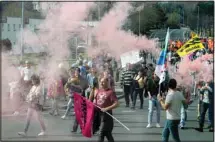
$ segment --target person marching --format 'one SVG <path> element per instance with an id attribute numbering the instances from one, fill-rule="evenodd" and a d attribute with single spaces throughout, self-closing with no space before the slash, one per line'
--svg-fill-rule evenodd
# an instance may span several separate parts
<path id="1" fill-rule="evenodd" d="M 199 124 L 199 128 L 195 128 L 196 131 L 203 132 L 204 124 L 205 120 L 205 116 L 207 111 L 212 104 L 214 100 L 213 99 L 214 92 L 213 91 L 213 87 L 214 87 L 212 82 L 206 82 L 201 89 L 202 104 L 201 105 L 201 112 Z M 209 119 L 210 120 L 214 121 L 210 118 L 214 117 L 212 116 L 213 114 L 212 110 L 211 112 L 210 110 Z M 208 131 L 213 132 L 213 128 Z M 212 121 L 212 125 L 213 127 L 213 123 Z"/>
<path id="2" fill-rule="evenodd" d="M 132 102 L 133 102 L 132 91 L 132 83 L 135 72 L 131 69 L 131 64 L 126 64 L 126 69 L 122 71 L 122 73 L 120 81 L 121 86 L 122 86 L 125 98 L 126 107 L 129 107 L 130 103 L 130 101 L 129 97 L 130 97 Z"/>
<path id="3" fill-rule="evenodd" d="M 159 92 L 159 79 L 158 77 L 154 72 L 152 77 L 149 77 L 147 84 L 148 89 L 149 103 L 148 121 L 148 123 L 147 128 L 151 128 L 152 126 L 152 121 L 154 109 L 155 106 L 156 109 L 157 116 L 157 120 L 156 127 L 159 128 L 160 128 L 160 109 L 161 111 L 160 105 L 157 99 L 157 96 Z M 164 85 L 162 82 L 160 87 L 161 93 L 164 93 L 165 91 Z"/>
<path id="4" fill-rule="evenodd" d="M 91 72 L 89 74 L 88 72 L 87 79 L 89 86 L 87 90 L 86 91 L 86 95 L 88 99 L 90 95 L 90 94 L 92 91 L 94 87 L 95 82 L 97 84 L 98 84 L 98 80 L 97 73 L 95 68 L 91 68 Z"/>
<path id="5" fill-rule="evenodd" d="M 88 86 L 88 83 L 86 79 L 82 76 L 81 76 L 80 72 L 81 72 L 80 68 L 77 68 L 75 69 L 74 80 L 72 80 L 72 82 L 76 82 L 77 84 L 78 85 L 72 84 L 71 85 L 70 89 L 74 92 L 80 93 L 84 98 L 85 96 L 85 91 Z M 77 132 L 78 127 L 78 123 L 77 119 L 75 119 L 72 130 L 70 131 L 73 133 Z"/>
<path id="6" fill-rule="evenodd" d="M 25 99 L 26 97 L 26 96 L 30 90 L 32 86 L 32 84 L 31 77 L 34 73 L 33 69 L 32 69 L 30 64 L 29 61 L 25 61 L 25 67 L 21 69 L 21 74 L 23 86 L 23 91 L 22 89 L 23 93 L 22 94 Z"/>
<path id="7" fill-rule="evenodd" d="M 64 93 L 63 88 L 64 90 L 62 81 L 56 74 L 55 76 L 51 81 L 51 85 L 50 83 L 48 91 L 48 95 L 52 100 L 52 110 L 48 113 L 51 115 L 55 115 L 55 116 L 59 115 L 59 105 L 58 107 L 59 97 L 61 95 L 63 95 L 63 91 Z"/>
<path id="8" fill-rule="evenodd" d="M 101 108 L 100 114 L 101 120 L 100 130 L 98 142 L 104 142 L 104 138 L 106 137 L 108 141 L 109 142 L 114 142 L 114 139 L 112 135 L 112 131 L 114 126 L 114 122 L 112 117 L 107 114 L 108 113 L 112 115 L 112 110 L 119 106 L 119 103 L 117 99 L 116 95 L 113 90 L 108 87 L 108 78 L 102 78 L 100 81 L 101 89 L 99 89 L 95 97 L 94 102 L 95 105 Z"/>
<path id="9" fill-rule="evenodd" d="M 177 91 L 177 83 L 175 79 L 170 79 L 168 85 L 169 90 L 168 91 L 165 102 L 164 101 L 163 96 L 162 98 L 160 94 L 158 94 L 158 100 L 160 103 L 162 107 L 166 112 L 166 119 L 167 119 L 163 130 L 162 137 L 162 141 L 164 142 L 168 142 L 169 140 L 169 135 L 171 132 L 174 141 L 177 142 L 181 142 L 179 135 L 178 129 L 179 129 L 180 118 L 180 114 L 182 105 L 186 106 L 189 104 L 188 100 L 186 100 L 181 92 Z"/>
<path id="10" fill-rule="evenodd" d="M 134 87 L 133 98 L 133 104 L 132 109 L 135 109 L 137 96 L 139 93 L 140 103 L 140 109 L 143 109 L 143 105 L 144 101 L 143 97 L 144 85 L 145 81 L 146 83 L 146 75 L 145 77 L 144 72 L 145 71 L 141 70 L 137 73 L 139 74 L 134 78 L 134 84 L 133 89 Z"/>
<path id="11" fill-rule="evenodd" d="M 65 114 L 60 118 L 65 119 L 68 115 L 73 106 L 74 101 L 73 98 L 73 93 L 71 89 L 70 88 L 72 84 L 74 85 L 78 85 L 79 83 L 78 79 L 75 77 L 74 72 L 74 68 L 71 68 L 69 71 L 70 77 L 64 87 L 64 89 L 66 93 L 69 97 L 69 102 L 68 100 L 67 108 Z"/>
<path id="12" fill-rule="evenodd" d="M 40 132 L 38 135 L 38 136 L 42 136 L 45 135 L 46 128 L 44 122 L 42 118 L 42 114 L 41 114 L 43 102 L 42 89 L 40 85 L 40 80 L 39 76 L 35 75 L 34 75 L 31 77 L 33 86 L 32 87 L 30 90 L 29 94 L 27 96 L 26 100 L 28 103 L 29 104 L 27 114 L 27 121 L 25 127 L 24 132 L 18 132 L 18 135 L 22 136 L 26 136 L 27 134 L 28 129 L 30 124 L 30 121 L 32 118 L 33 113 L 35 113 L 38 120 L 42 128 L 41 134 Z"/>

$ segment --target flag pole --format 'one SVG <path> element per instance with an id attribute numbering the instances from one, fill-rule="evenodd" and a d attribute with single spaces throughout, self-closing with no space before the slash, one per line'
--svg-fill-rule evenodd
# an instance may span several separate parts
<path id="1" fill-rule="evenodd" d="M 126 129 L 129 131 L 131 130 L 121 122 L 116 118 L 114 116 L 107 112 L 104 112 L 107 114 L 115 120 L 120 124 Z M 101 111 L 102 108 L 98 106 L 93 103 L 93 105 L 100 109 Z"/>

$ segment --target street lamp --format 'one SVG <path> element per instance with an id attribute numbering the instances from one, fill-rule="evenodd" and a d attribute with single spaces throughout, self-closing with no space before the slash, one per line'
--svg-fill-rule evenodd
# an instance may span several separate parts
<path id="1" fill-rule="evenodd" d="M 143 8 L 144 8 L 144 4 L 142 5 L 137 8 L 138 14 L 139 27 L 139 37 L 140 35 L 140 26 L 141 25 L 140 21 L 141 23 L 140 18 L 140 13 Z"/>

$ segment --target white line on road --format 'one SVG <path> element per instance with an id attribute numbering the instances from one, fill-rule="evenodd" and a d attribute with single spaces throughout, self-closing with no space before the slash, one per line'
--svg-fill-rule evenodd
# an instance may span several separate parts
<path id="1" fill-rule="evenodd" d="M 137 111 L 131 110 L 124 110 L 121 112 L 135 112 Z"/>

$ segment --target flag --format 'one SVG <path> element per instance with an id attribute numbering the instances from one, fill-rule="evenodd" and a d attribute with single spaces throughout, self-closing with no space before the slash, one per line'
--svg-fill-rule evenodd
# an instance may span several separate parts
<path id="1" fill-rule="evenodd" d="M 176 51 L 177 54 L 181 57 L 182 57 L 189 54 L 194 52 L 196 51 L 204 48 L 204 46 L 201 42 L 198 36 L 196 34 L 195 36 L 184 44 L 181 48 Z"/>
<path id="2" fill-rule="evenodd" d="M 169 38 L 170 34 L 169 36 L 169 29 L 168 27 L 166 36 L 165 41 L 165 48 L 163 49 L 162 50 L 160 54 L 160 56 L 157 63 L 155 71 L 155 73 L 160 79 L 159 85 L 160 84 L 165 80 L 165 74 L 166 58 L 167 50 Z"/>
<path id="3" fill-rule="evenodd" d="M 78 122 L 78 123 L 80 126 L 82 133 L 83 136 L 88 137 L 92 137 L 93 133 L 93 128 L 94 112 L 94 104 L 82 96 L 80 95 L 82 94 L 74 93 L 74 108 L 76 119 Z"/>

